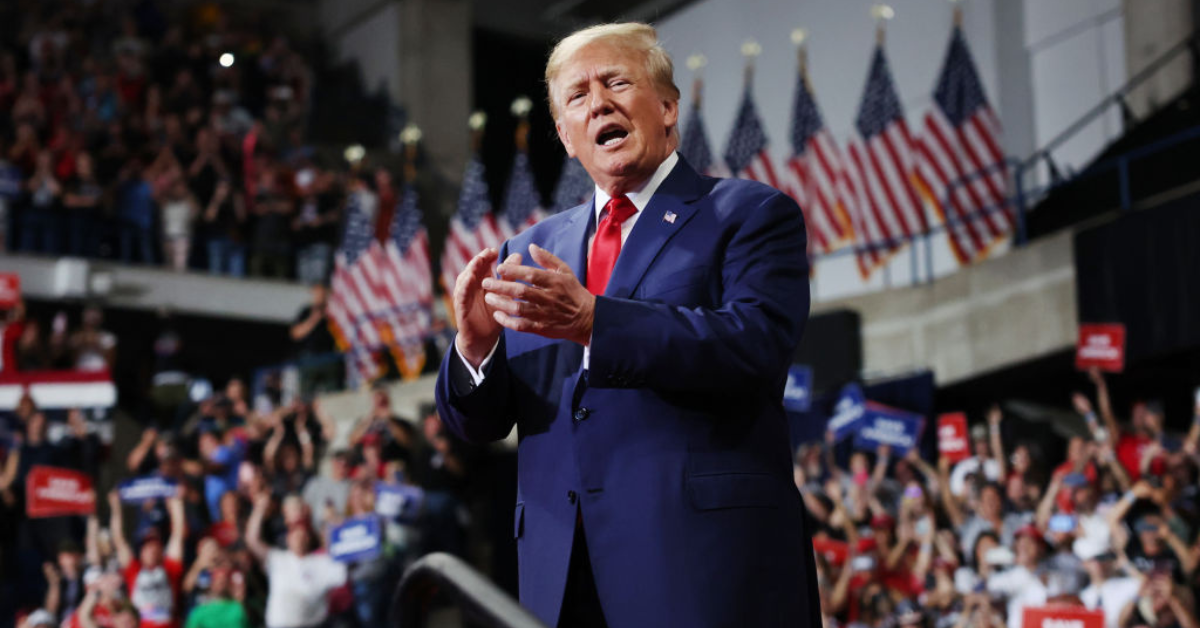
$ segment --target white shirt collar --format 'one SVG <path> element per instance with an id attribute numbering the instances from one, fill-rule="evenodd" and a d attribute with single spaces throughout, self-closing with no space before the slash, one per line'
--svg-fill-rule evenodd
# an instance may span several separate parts
<path id="1" fill-rule="evenodd" d="M 661 184 L 674 168 L 679 159 L 678 152 L 672 151 L 668 157 L 661 163 L 653 175 L 639 187 L 625 193 L 626 195 L 640 213 L 648 204 L 651 198 Z M 612 197 L 596 185 L 594 209 L 597 224 L 599 224 L 601 212 Z"/>

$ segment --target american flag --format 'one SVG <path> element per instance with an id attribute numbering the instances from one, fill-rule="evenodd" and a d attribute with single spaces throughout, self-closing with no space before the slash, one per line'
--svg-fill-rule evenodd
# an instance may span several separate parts
<path id="1" fill-rule="evenodd" d="M 686 161 L 699 173 L 710 176 L 718 176 L 715 160 L 711 151 L 710 146 L 699 105 L 697 103 L 692 109 L 688 120 L 684 127 L 684 131 L 680 142 L 679 151 Z"/>
<path id="2" fill-rule="evenodd" d="M 787 186 L 804 212 L 809 229 L 811 252 L 820 253 L 832 251 L 852 237 L 848 208 L 853 206 L 853 199 L 847 188 L 842 153 L 824 123 L 817 105 L 808 87 L 805 76 L 801 73 L 798 79 L 795 91 L 791 132 L 792 155 L 787 162 L 783 175 Z"/>
<path id="3" fill-rule="evenodd" d="M 531 169 L 527 152 L 519 149 L 511 169 L 504 198 L 502 228 L 506 229 L 506 235 L 510 237 L 532 226 L 547 215 L 542 205 Z"/>
<path id="4" fill-rule="evenodd" d="M 1009 199 L 1009 178 L 999 140 L 1001 133 L 999 122 L 989 104 L 961 30 L 955 27 L 934 95 L 934 105 L 925 116 L 923 134 L 917 144 L 917 169 L 918 183 L 947 227 L 947 235 L 953 252 L 962 265 L 986 256 L 991 246 L 1011 231 L 1013 221 Z"/>
<path id="5" fill-rule="evenodd" d="M 376 296 L 374 276 L 374 256 L 370 251 L 372 244 L 378 246 L 374 238 L 374 224 L 365 210 L 363 197 L 368 191 L 351 192 L 347 199 L 345 230 L 341 244 L 335 255 L 335 264 L 327 310 L 331 330 L 341 350 L 349 354 L 349 359 L 359 380 L 369 382 L 378 377 L 382 370 L 375 351 L 382 341 L 370 314 L 381 307 Z"/>
<path id="6" fill-rule="evenodd" d="M 456 214 L 451 221 L 441 260 L 441 282 L 446 295 L 450 295 L 453 291 L 457 277 L 473 257 L 485 248 L 493 247 L 498 248 L 506 238 L 492 211 L 485 175 L 485 167 L 476 154 L 468 163 L 464 175 Z"/>
<path id="7" fill-rule="evenodd" d="M 374 245 L 371 250 L 378 258 L 381 296 L 386 308 L 379 313 L 385 344 L 389 347 L 404 378 L 409 379 L 419 376 L 425 362 L 424 342 L 430 331 L 432 306 L 432 279 L 427 232 L 424 228 L 416 191 L 411 184 L 405 186 L 403 198 L 398 204 L 389 228 L 388 238 L 383 246 Z"/>
<path id="8" fill-rule="evenodd" d="M 768 184 L 777 189 L 782 189 L 768 150 L 768 142 L 753 100 L 749 84 L 747 84 L 732 132 L 724 155 L 726 164 L 734 176 L 753 180 Z"/>
<path id="9" fill-rule="evenodd" d="M 855 201 L 851 216 L 854 233 L 859 246 L 858 261 L 860 271 L 864 277 L 886 262 L 891 253 L 902 246 L 902 239 L 922 234 L 928 228 L 923 206 L 914 184 L 915 149 L 882 47 L 876 47 L 855 125 L 855 131 L 849 143 L 847 171 L 849 187 Z"/>
<path id="10" fill-rule="evenodd" d="M 591 199 L 594 193 L 595 186 L 590 176 L 578 160 L 565 155 L 560 176 L 555 188 L 554 197 L 553 211 L 557 213 L 577 206 Z"/>

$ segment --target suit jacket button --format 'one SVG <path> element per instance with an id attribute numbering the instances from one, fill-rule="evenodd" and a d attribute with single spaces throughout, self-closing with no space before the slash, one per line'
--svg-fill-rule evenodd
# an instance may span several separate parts
<path id="1" fill-rule="evenodd" d="M 577 500 L 577 493 L 570 489 L 567 493 L 567 499 L 570 504 L 575 504 Z"/>
<path id="2" fill-rule="evenodd" d="M 581 407 L 576 409 L 573 415 L 573 420 L 577 423 L 581 422 L 587 419 L 590 414 L 591 410 L 585 407 Z"/>

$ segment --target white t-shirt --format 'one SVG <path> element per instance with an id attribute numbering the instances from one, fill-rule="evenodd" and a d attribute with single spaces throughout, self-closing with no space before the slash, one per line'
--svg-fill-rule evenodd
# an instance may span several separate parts
<path id="1" fill-rule="evenodd" d="M 1106 517 L 1099 512 L 1094 512 L 1090 514 L 1077 515 L 1077 523 L 1078 535 L 1073 544 L 1073 552 L 1082 559 L 1086 559 L 1090 552 L 1099 553 L 1111 549 L 1111 531 Z"/>
<path id="2" fill-rule="evenodd" d="M 165 201 L 162 207 L 162 221 L 164 236 L 168 238 L 189 238 L 191 233 L 192 217 L 192 204 L 186 199 Z"/>
<path id="3" fill-rule="evenodd" d="M 269 589 L 265 617 L 267 628 L 301 628 L 320 624 L 326 619 L 328 611 L 327 594 L 333 589 L 345 583 L 347 576 L 345 565 L 334 560 L 325 553 L 311 553 L 302 557 L 285 550 L 271 549 L 264 566 L 268 577 Z"/>
<path id="4" fill-rule="evenodd" d="M 1120 615 L 1125 606 L 1137 597 L 1140 589 L 1140 583 L 1137 579 L 1125 577 L 1107 579 L 1100 586 L 1092 585 L 1085 588 L 1080 594 L 1080 599 L 1088 609 L 1100 609 L 1104 612 L 1106 628 L 1118 628 Z"/>
<path id="5" fill-rule="evenodd" d="M 1026 567 L 1018 565 L 988 578 L 987 591 L 995 596 L 1003 596 L 1007 601 L 1008 628 L 1022 628 L 1024 608 L 1042 606 L 1047 602 L 1047 590 L 1041 579 Z"/>

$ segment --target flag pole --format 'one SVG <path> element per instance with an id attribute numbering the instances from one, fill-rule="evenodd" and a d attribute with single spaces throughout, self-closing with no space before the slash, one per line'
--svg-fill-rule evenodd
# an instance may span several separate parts
<path id="1" fill-rule="evenodd" d="M 790 34 L 790 41 L 796 46 L 797 60 L 797 71 L 799 75 L 799 80 L 803 81 L 806 89 L 811 93 L 811 85 L 808 80 L 807 65 L 807 54 L 806 47 L 807 31 L 802 28 L 794 28 Z M 810 254 L 809 241 L 806 241 L 806 256 L 809 262 L 809 276 L 813 292 L 817 293 L 817 284 L 815 268 L 816 262 L 815 257 Z"/>
<path id="2" fill-rule="evenodd" d="M 528 148 L 528 141 L 529 125 L 528 116 L 532 108 L 532 101 L 527 97 L 522 95 L 516 98 L 511 105 L 510 109 L 512 114 L 519 119 L 515 133 L 515 141 L 516 147 L 519 152 L 527 152 Z"/>
<path id="3" fill-rule="evenodd" d="M 876 22 L 876 43 L 879 48 L 883 48 L 886 42 L 886 25 L 887 21 L 893 18 L 895 14 L 894 10 L 890 5 L 880 3 L 875 5 L 871 8 L 871 13 Z M 890 267 L 890 258 L 883 265 L 885 289 L 890 289 L 892 285 Z M 916 246 L 911 241 L 909 246 Z"/>
<path id="4" fill-rule="evenodd" d="M 480 155 L 483 135 L 487 120 L 487 114 L 481 110 L 476 110 L 468 117 L 468 126 L 470 130 L 470 140 L 472 156 L 478 159 Z M 442 297 L 450 328 L 456 329 L 456 317 L 453 304 L 453 294 L 454 286 L 447 286 L 443 275 L 439 281 L 442 285 Z"/>
<path id="5" fill-rule="evenodd" d="M 804 83 L 811 93 L 811 85 L 809 82 L 807 68 L 807 51 L 806 47 L 807 35 L 807 31 L 802 28 L 796 28 L 791 32 L 790 37 L 792 43 L 796 46 L 797 54 L 797 67 L 800 77 L 806 82 Z"/>
<path id="6" fill-rule="evenodd" d="M 703 54 L 697 53 L 688 57 L 686 62 L 688 67 L 694 74 L 692 97 L 692 109 L 697 112 L 701 109 L 703 84 L 703 69 L 707 64 L 707 59 Z"/>
<path id="7" fill-rule="evenodd" d="M 471 151 L 474 156 L 480 153 L 484 129 L 486 125 L 487 119 L 486 113 L 481 110 L 476 110 L 468 117 L 468 126 L 470 130 L 470 141 Z"/>
<path id="8" fill-rule="evenodd" d="M 744 80 L 744 88 L 748 91 L 751 87 L 753 79 L 754 67 L 755 59 L 762 53 L 762 47 L 757 41 L 750 39 L 744 42 L 741 47 L 741 53 L 745 59 Z"/>
<path id="9" fill-rule="evenodd" d="M 401 131 L 400 140 L 404 147 L 405 160 L 403 173 L 405 184 L 411 184 L 415 181 L 416 175 L 416 160 L 419 144 L 422 138 L 422 133 L 417 125 L 410 123 Z"/>
<path id="10" fill-rule="evenodd" d="M 881 3 L 874 5 L 871 9 L 871 14 L 876 22 L 876 42 L 879 47 L 884 47 L 886 38 L 886 23 L 895 17 L 895 11 L 890 5 Z"/>
<path id="11" fill-rule="evenodd" d="M 933 232 L 931 228 L 927 228 L 925 236 L 926 255 L 927 283 L 932 283 L 935 279 L 934 265 L 932 249 Z M 961 30 L 963 22 L 962 0 L 949 0 L 953 7 L 952 12 L 952 26 L 954 30 Z M 947 238 L 951 238 L 952 236 L 949 230 L 951 227 L 947 224 L 946 233 Z"/>

